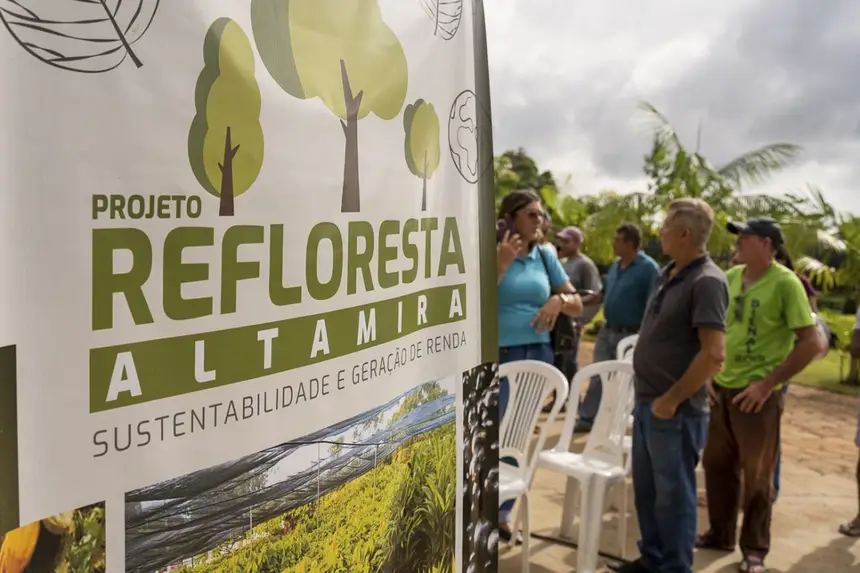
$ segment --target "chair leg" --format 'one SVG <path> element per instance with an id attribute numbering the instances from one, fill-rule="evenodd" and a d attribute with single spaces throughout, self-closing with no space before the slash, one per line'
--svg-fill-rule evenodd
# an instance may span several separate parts
<path id="1" fill-rule="evenodd" d="M 626 559 L 627 537 L 628 509 L 628 486 L 626 478 L 620 484 L 621 490 L 618 517 L 618 530 L 619 554 L 622 559 Z"/>
<path id="2" fill-rule="evenodd" d="M 560 534 L 561 538 L 574 539 L 574 522 L 577 512 L 583 487 L 576 479 L 568 477 L 564 500 L 563 511 L 560 526 Z"/>
<path id="3" fill-rule="evenodd" d="M 603 521 L 604 505 L 607 491 L 607 482 L 598 476 L 593 476 L 587 489 L 583 486 L 583 490 L 588 493 L 583 496 L 582 511 L 582 516 L 580 521 L 579 544 L 577 555 L 577 573 L 595 573 L 597 569 L 598 557 Z"/>
<path id="4" fill-rule="evenodd" d="M 521 512 L 522 508 L 521 503 L 523 497 L 517 499 L 513 509 L 513 518 L 511 521 L 511 538 L 508 542 L 509 549 L 512 549 L 516 546 L 517 534 L 520 530 L 520 522 L 522 517 Z"/>
<path id="5" fill-rule="evenodd" d="M 521 515 L 523 540 L 522 553 L 522 573 L 529 573 L 530 561 L 530 525 L 529 508 L 528 491 L 522 495 L 521 501 L 522 505 L 521 510 Z"/>

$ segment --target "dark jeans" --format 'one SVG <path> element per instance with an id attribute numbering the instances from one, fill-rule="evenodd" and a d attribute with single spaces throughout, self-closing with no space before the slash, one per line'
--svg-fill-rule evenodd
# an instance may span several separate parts
<path id="1" fill-rule="evenodd" d="M 578 354 L 580 345 L 581 337 L 577 337 L 574 347 L 570 351 L 555 357 L 555 364 L 564 374 L 569 384 L 578 371 Z"/>
<path id="2" fill-rule="evenodd" d="M 533 344 L 514 346 L 500 347 L 499 352 L 499 363 L 504 364 L 510 362 L 524 360 L 535 360 L 553 364 L 553 352 L 551 346 L 547 343 L 541 344 Z M 499 424 L 504 415 L 509 397 L 509 387 L 507 378 L 500 379 L 499 400 Z M 509 512 L 514 504 L 513 500 L 503 503 L 500 507 L 500 511 Z M 515 465 L 513 458 L 503 458 L 499 462 Z"/>
<path id="3" fill-rule="evenodd" d="M 602 394 L 602 382 L 600 376 L 594 376 L 591 380 L 579 407 L 578 416 L 581 425 L 590 428 L 594 422 L 600 405 Z M 620 341 L 631 334 L 612 330 L 608 327 L 604 327 L 598 333 L 594 348 L 593 359 L 594 363 L 605 361 L 617 359 L 617 347 Z"/>
<path id="4" fill-rule="evenodd" d="M 728 547 L 735 545 L 738 516 L 743 499 L 743 522 L 740 537 L 740 547 L 743 554 L 764 558 L 770 550 L 770 532 L 773 498 L 774 471 L 778 452 L 784 396 L 779 392 L 772 394 L 758 413 L 743 413 L 732 401 L 741 390 L 732 390 L 716 386 L 717 403 L 711 410 L 709 437 L 703 456 L 707 494 L 708 510 L 711 532 L 714 543 Z"/>
<path id="5" fill-rule="evenodd" d="M 781 460 L 781 439 L 778 445 L 777 459 L 774 471 L 774 501 L 778 498 L 780 490 L 780 486 L 781 478 L 780 480 Z M 787 396 L 789 387 L 789 383 L 785 383 L 782 388 L 781 393 L 782 391 L 783 396 Z"/>
<path id="6" fill-rule="evenodd" d="M 639 548 L 643 564 L 655 573 L 691 573 L 697 525 L 696 467 L 699 461 L 699 453 L 705 446 L 708 428 L 708 414 L 679 411 L 672 419 L 664 420 L 652 415 L 650 403 L 640 403 L 635 407 L 632 452 L 632 467 L 635 502 L 641 534 Z"/>

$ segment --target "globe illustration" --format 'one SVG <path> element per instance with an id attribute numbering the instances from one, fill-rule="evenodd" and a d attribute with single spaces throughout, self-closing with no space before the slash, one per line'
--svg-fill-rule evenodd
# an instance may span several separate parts
<path id="1" fill-rule="evenodd" d="M 450 110 L 448 128 L 449 147 L 454 165 L 463 178 L 470 183 L 476 183 L 480 176 L 478 165 L 478 159 L 479 137 L 477 121 L 478 106 L 475 93 L 470 90 L 464 90 L 455 99 Z"/>

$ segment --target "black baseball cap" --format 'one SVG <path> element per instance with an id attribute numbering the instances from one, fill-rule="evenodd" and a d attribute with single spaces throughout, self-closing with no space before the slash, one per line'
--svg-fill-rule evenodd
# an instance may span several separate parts
<path id="1" fill-rule="evenodd" d="M 774 248 L 776 249 L 784 244 L 784 238 L 782 230 L 779 224 L 771 218 L 762 217 L 760 218 L 752 218 L 745 222 L 728 222 L 726 227 L 729 232 L 736 235 L 751 235 L 770 239 Z"/>

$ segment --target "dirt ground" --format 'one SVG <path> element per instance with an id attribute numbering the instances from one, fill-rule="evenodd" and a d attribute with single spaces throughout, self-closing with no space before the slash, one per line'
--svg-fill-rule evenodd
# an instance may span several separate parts
<path id="1" fill-rule="evenodd" d="M 854 444 L 858 406 L 858 399 L 793 385 L 790 390 L 782 425 L 783 443 L 783 479 L 781 496 L 774 508 L 771 553 L 767 560 L 771 573 L 860 573 L 860 540 L 851 540 L 838 534 L 836 527 L 857 513 L 857 485 L 854 477 L 859 453 Z M 532 490 L 532 532 L 557 537 L 565 479 L 539 469 Z M 567 572 L 575 570 L 576 552 L 569 547 L 533 538 L 531 549 L 532 573 Z M 726 555 L 702 551 L 696 555 L 696 571 L 700 573 L 731 573 L 737 570 L 739 555 Z M 500 573 L 520 572 L 520 549 L 500 547 Z M 614 517 L 608 514 L 601 540 L 601 548 L 612 554 L 618 555 Z M 626 544 L 628 558 L 635 558 L 637 530 L 631 496 L 629 535 Z M 580 355 L 580 364 L 591 363 L 593 346 L 584 342 Z M 699 530 L 707 528 L 706 510 L 700 509 Z M 557 422 L 547 448 L 557 439 L 561 424 Z M 578 437 L 577 443 L 584 446 L 584 437 Z"/>

